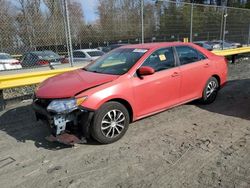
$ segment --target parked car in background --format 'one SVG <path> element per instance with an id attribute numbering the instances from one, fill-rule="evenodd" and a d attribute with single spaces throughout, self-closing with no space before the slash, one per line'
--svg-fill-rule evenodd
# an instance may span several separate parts
<path id="1" fill-rule="evenodd" d="M 242 47 L 242 44 L 234 42 L 226 41 L 223 42 L 222 40 L 214 40 L 212 41 L 195 41 L 194 44 L 198 45 L 210 51 L 213 50 L 219 50 L 223 48 L 224 49 L 230 49 L 235 48 Z M 224 47 L 223 45 L 224 43 Z"/>
<path id="2" fill-rule="evenodd" d="M 81 49 L 77 50 L 74 50 L 73 53 L 73 62 L 89 62 L 93 61 L 97 59 L 103 55 L 104 55 L 104 52 L 101 51 L 97 49 Z M 69 58 L 65 58 L 65 62 L 69 63 Z"/>
<path id="3" fill-rule="evenodd" d="M 214 44 L 213 48 L 216 49 L 229 49 L 242 47 L 242 44 L 241 43 L 228 41 L 227 40 L 223 42 L 222 40 L 213 40 L 212 43 Z M 224 43 L 224 47 L 223 45 Z"/>
<path id="4" fill-rule="evenodd" d="M 107 49 L 106 51 L 107 47 L 105 46 L 106 47 L 102 46 L 98 46 L 100 47 L 97 47 L 97 49 L 105 53 L 106 53 Z"/>
<path id="5" fill-rule="evenodd" d="M 238 42 L 234 42 L 226 40 L 225 42 L 229 43 L 230 44 L 234 47 L 237 48 L 242 47 L 242 44 Z"/>
<path id="6" fill-rule="evenodd" d="M 220 88 L 225 85 L 227 78 L 227 61 L 224 57 L 218 56 L 207 50 L 191 43 L 170 42 L 168 43 L 151 43 L 123 46 L 108 53 L 86 67 L 49 78 L 39 85 L 34 95 L 33 107 L 36 113 L 37 119 L 45 120 L 50 126 L 54 140 L 71 143 L 72 140 L 66 139 L 63 135 L 72 134 L 76 136 L 83 135 L 87 137 L 91 136 L 98 141 L 105 144 L 114 142 L 120 139 L 126 132 L 130 123 L 137 120 L 176 106 L 198 99 L 203 103 L 208 104 L 214 101 Z"/>
<path id="7" fill-rule="evenodd" d="M 63 62 L 64 58 L 61 57 L 57 54 L 52 51 L 31 51 L 33 52 L 28 52 L 23 55 L 21 61 L 21 65 L 24 67 L 35 67 L 46 66 L 51 65 L 49 66 L 57 65 L 61 64 Z"/>
<path id="8" fill-rule="evenodd" d="M 0 53 L 0 71 L 8 70 L 21 69 L 22 67 L 19 60 L 13 58 L 10 54 L 6 53 Z"/>
<path id="9" fill-rule="evenodd" d="M 213 44 L 213 49 L 216 50 L 225 49 L 229 49 L 236 48 L 236 46 L 235 46 L 231 43 L 224 41 L 224 42 L 221 40 L 214 40 L 210 42 Z"/>
<path id="10" fill-rule="evenodd" d="M 213 50 L 213 43 L 208 41 L 197 41 L 193 42 L 193 43 L 202 47 L 210 51 Z"/>
<path id="11" fill-rule="evenodd" d="M 240 43 L 236 42 L 231 42 L 233 46 L 238 47 L 236 48 L 242 47 L 244 46 Z"/>

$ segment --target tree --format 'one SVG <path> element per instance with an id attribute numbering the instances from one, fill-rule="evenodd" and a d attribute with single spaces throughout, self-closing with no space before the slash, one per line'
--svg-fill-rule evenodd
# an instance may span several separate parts
<path id="1" fill-rule="evenodd" d="M 40 29 L 43 28 L 44 18 L 40 10 L 41 0 L 35 0 L 31 1 L 25 0 L 18 0 L 19 5 L 18 10 L 18 12 L 16 18 L 18 33 L 22 43 L 31 47 L 31 48 L 35 48 L 35 46 L 39 43 Z"/>
<path id="2" fill-rule="evenodd" d="M 45 30 L 45 32 L 47 36 L 47 44 L 50 45 L 54 44 L 56 46 L 60 44 L 63 44 L 65 40 L 65 36 L 64 17 L 62 9 L 63 9 L 61 1 L 55 0 L 44 0 L 44 2 L 48 9 L 48 11 L 46 15 L 46 25 L 47 33 Z M 57 52 L 57 47 L 56 50 Z"/>
<path id="3" fill-rule="evenodd" d="M 6 50 L 9 48 L 13 47 L 16 41 L 16 36 L 14 22 L 13 15 L 13 11 L 11 7 L 11 3 L 6 0 L 0 0 L 0 49 L 1 51 Z"/>
<path id="4" fill-rule="evenodd" d="M 76 1 L 71 1 L 68 6 L 70 22 L 71 30 L 71 35 L 74 42 L 77 43 L 79 39 L 80 40 L 81 40 L 81 36 L 80 35 L 82 27 L 86 24 L 85 23 L 83 13 L 82 7 L 80 3 Z"/>
<path id="5" fill-rule="evenodd" d="M 98 12 L 99 18 L 100 29 L 101 29 L 103 37 L 106 40 L 120 40 L 132 38 L 138 38 L 141 34 L 140 27 L 141 29 L 140 8 L 140 0 L 99 0 Z"/>

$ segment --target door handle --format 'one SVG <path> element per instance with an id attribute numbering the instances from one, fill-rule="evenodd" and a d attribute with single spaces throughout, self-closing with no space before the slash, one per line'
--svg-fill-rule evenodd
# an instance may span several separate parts
<path id="1" fill-rule="evenodd" d="M 177 72 L 175 72 L 170 76 L 175 77 L 179 76 L 179 73 Z"/>

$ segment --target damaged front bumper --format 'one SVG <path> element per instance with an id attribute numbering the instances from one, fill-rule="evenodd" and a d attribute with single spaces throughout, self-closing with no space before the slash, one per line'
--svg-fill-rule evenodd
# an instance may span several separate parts
<path id="1" fill-rule="evenodd" d="M 46 124 L 48 125 L 51 131 L 51 135 L 47 138 L 47 140 L 52 141 L 56 141 L 60 142 L 64 144 L 73 145 L 76 143 L 80 143 L 85 142 L 89 138 L 90 132 L 89 134 L 89 129 L 92 117 L 93 117 L 94 111 L 81 108 L 76 109 L 73 111 L 67 114 L 59 114 L 48 112 L 45 106 L 35 102 L 33 102 L 33 108 L 35 112 L 37 120 L 41 120 Z"/>

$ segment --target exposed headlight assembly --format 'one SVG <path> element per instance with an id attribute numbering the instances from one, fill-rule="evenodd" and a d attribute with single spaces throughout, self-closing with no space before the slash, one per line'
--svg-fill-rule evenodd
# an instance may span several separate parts
<path id="1" fill-rule="evenodd" d="M 54 100 L 51 102 L 50 103 L 47 108 L 48 111 L 57 113 L 62 114 L 69 113 L 76 109 L 77 109 L 77 108 L 82 102 L 86 100 L 87 97 L 81 97 L 83 98 L 74 99 L 76 98 L 68 99 L 62 99 Z"/>

